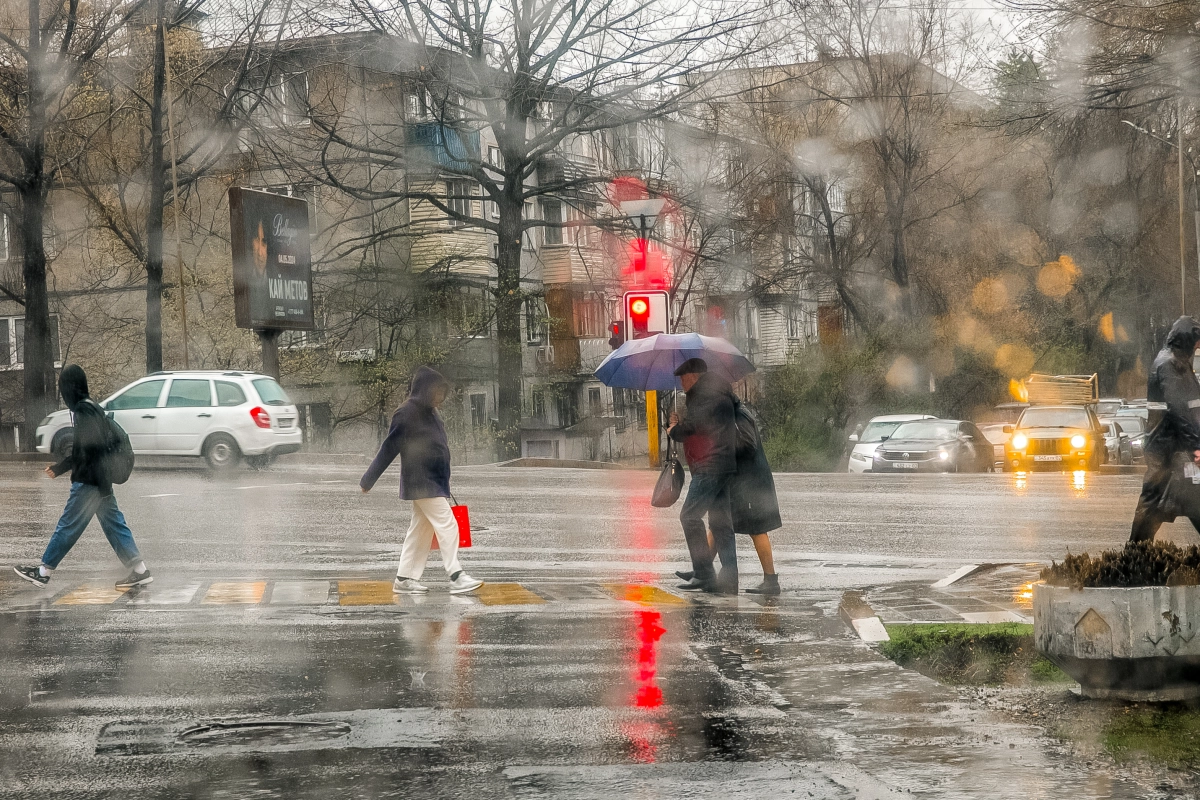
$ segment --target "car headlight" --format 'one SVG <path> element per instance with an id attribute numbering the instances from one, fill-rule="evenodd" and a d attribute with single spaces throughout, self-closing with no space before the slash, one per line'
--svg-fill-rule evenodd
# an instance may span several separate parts
<path id="1" fill-rule="evenodd" d="M 1011 444 L 1014 449 L 1021 450 L 1025 449 L 1028 444 L 1028 439 L 1026 435 L 1018 433 L 1012 437 Z"/>
<path id="2" fill-rule="evenodd" d="M 1080 449 L 1084 447 L 1087 443 L 1086 437 L 1081 434 L 1077 434 L 1071 437 L 1070 443 L 1073 448 Z"/>
<path id="3" fill-rule="evenodd" d="M 942 460 L 947 460 L 949 457 L 949 452 L 945 450 L 941 450 L 939 453 L 939 458 Z"/>

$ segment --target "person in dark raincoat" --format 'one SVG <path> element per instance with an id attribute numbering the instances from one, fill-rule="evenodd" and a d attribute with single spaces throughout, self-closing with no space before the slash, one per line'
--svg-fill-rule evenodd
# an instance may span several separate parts
<path id="1" fill-rule="evenodd" d="M 1200 458 L 1200 387 L 1193 369 L 1193 358 L 1200 340 L 1200 325 L 1192 317 L 1182 316 L 1173 324 L 1163 348 L 1156 357 L 1148 378 L 1147 399 L 1149 416 L 1144 448 L 1147 468 L 1131 531 L 1130 542 L 1153 540 L 1160 526 L 1186 515 L 1200 532 L 1200 486 L 1193 483 L 1190 476 Z"/>
<path id="2" fill-rule="evenodd" d="M 764 572 L 764 580 L 756 587 L 750 587 L 746 591 L 753 594 L 778 595 L 781 591 L 774 565 L 772 547 L 768 533 L 782 527 L 773 476 L 755 425 L 754 448 L 739 449 L 737 453 L 737 471 L 730 487 L 731 516 L 735 533 L 750 535 Z M 746 412 L 735 406 L 739 415 Z"/>
<path id="3" fill-rule="evenodd" d="M 79 365 L 67 365 L 60 374 L 60 393 L 73 417 L 73 443 L 71 453 L 58 463 L 44 469 L 51 479 L 71 470 L 71 489 L 67 503 L 38 566 L 14 566 L 15 574 L 37 585 L 46 587 L 53 571 L 79 539 L 93 517 L 98 518 L 105 536 L 122 562 L 131 572 L 115 585 L 119 590 L 149 584 L 153 579 L 142 558 L 125 519 L 116 502 L 111 482 L 103 467 L 102 458 L 111 445 L 110 430 L 103 408 L 90 399 L 86 375 Z"/>
<path id="4" fill-rule="evenodd" d="M 397 574 L 393 587 L 396 593 L 425 594 L 429 588 L 419 583 L 435 534 L 437 538 L 444 566 L 450 578 L 450 593 L 455 594 L 475 591 L 483 583 L 465 573 L 458 564 L 459 532 L 450 505 L 450 454 L 446 432 L 437 409 L 446 398 L 450 388 L 448 381 L 433 369 L 423 366 L 416 370 L 411 382 L 409 398 L 394 412 L 388 435 L 360 481 L 361 492 L 367 493 L 397 456 L 401 458 L 400 499 L 412 501 L 413 509 L 410 525 L 403 543 Z"/>

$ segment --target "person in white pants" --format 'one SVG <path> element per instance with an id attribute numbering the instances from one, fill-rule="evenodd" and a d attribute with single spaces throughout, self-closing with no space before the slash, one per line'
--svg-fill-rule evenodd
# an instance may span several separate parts
<path id="1" fill-rule="evenodd" d="M 400 497 L 413 502 L 413 514 L 403 546 L 393 590 L 398 593 L 421 594 L 429 591 L 420 581 L 435 534 L 450 581 L 450 593 L 455 594 L 474 591 L 484 584 L 462 571 L 458 559 L 458 528 L 449 503 L 450 455 L 445 429 L 437 409 L 449 393 L 449 382 L 433 369 L 422 366 L 414 372 L 408 400 L 394 413 L 388 435 L 360 481 L 362 492 L 367 493 L 398 455 L 401 460 Z"/>

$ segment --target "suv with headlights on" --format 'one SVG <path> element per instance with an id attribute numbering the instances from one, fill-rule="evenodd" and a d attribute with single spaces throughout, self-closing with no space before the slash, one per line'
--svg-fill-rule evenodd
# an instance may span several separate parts
<path id="1" fill-rule="evenodd" d="M 1089 470 L 1095 471 L 1108 460 L 1104 429 L 1093 410 L 1088 405 L 1035 405 L 1026 409 L 1011 430 L 1012 434 L 1005 446 L 1005 471 L 1026 471 L 1045 469 L 1062 471 Z M 1011 426 L 1005 426 L 1006 433 Z"/>
<path id="2" fill-rule="evenodd" d="M 140 455 L 203 457 L 214 471 L 234 468 L 243 457 L 252 468 L 265 468 L 275 456 L 299 451 L 303 440 L 296 409 L 280 385 L 270 376 L 238 371 L 161 371 L 133 382 L 100 403 L 126 431 L 135 452 Z M 59 410 L 46 417 L 36 429 L 37 451 L 61 457 L 70 451 L 74 433 L 69 410 Z"/>

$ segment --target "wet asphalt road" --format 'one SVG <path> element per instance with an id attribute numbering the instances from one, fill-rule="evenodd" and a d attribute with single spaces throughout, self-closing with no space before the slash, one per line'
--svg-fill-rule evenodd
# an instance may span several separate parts
<path id="1" fill-rule="evenodd" d="M 429 597 L 393 599 L 388 589 L 408 515 L 388 474 L 366 498 L 356 489 L 357 467 L 288 467 L 215 481 L 196 470 L 140 470 L 118 496 L 156 580 L 147 591 L 122 596 L 110 590 L 121 569 L 97 528 L 90 529 L 44 591 L 0 575 L 0 795 L 7 797 L 479 797 L 678 797 L 705 791 L 732 797 L 991 797 L 1146 797 L 1149 789 L 1075 765 L 1038 731 L 1006 723 L 962 703 L 957 693 L 897 667 L 857 640 L 833 613 L 842 589 L 945 576 L 964 563 L 1042 560 L 1119 545 L 1125 538 L 1138 488 L 1137 476 L 1090 476 L 1080 485 L 1070 475 L 910 477 L 781 475 L 777 479 L 787 525 L 774 538 L 785 595 L 778 600 L 676 597 L 667 578 L 685 557 L 674 512 L 648 507 L 652 473 L 475 467 L 456 470 L 455 491 L 472 509 L 476 546 L 463 556 L 467 569 L 490 583 L 478 597 L 450 598 L 435 556 L 426 574 Z M 36 561 L 65 499 L 67 484 L 43 479 L 30 467 L 0 466 L 0 562 Z M 741 563 L 744 586 L 758 580 L 754 551 L 745 545 Z M 1198 540 L 1184 523 L 1168 533 L 1182 544 Z"/>

